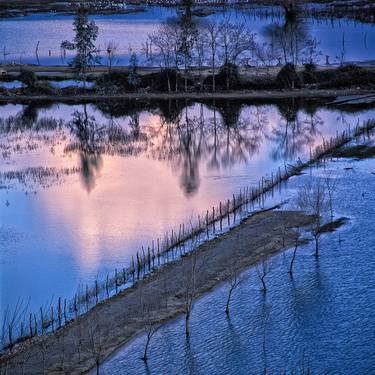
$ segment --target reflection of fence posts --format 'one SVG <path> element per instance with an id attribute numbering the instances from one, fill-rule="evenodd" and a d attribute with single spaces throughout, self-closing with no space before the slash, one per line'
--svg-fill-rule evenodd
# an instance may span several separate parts
<path id="1" fill-rule="evenodd" d="M 198 215 L 196 223 L 190 223 L 189 230 L 185 230 L 185 224 L 180 225 L 178 235 L 172 230 L 170 236 L 167 231 L 163 239 L 157 238 L 157 248 L 155 253 L 154 242 L 152 240 L 152 248 L 148 247 L 147 256 L 142 246 L 142 253 L 136 251 L 136 263 L 133 255 L 130 266 L 122 269 L 122 274 L 116 268 L 113 276 L 107 275 L 103 282 L 96 281 L 91 289 L 86 285 L 84 290 L 75 294 L 74 299 L 68 302 L 64 298 L 64 306 L 62 310 L 62 300 L 58 297 L 57 306 L 44 311 L 40 307 L 40 319 L 39 324 L 36 316 L 30 313 L 28 319 L 24 316 L 17 330 L 14 325 L 6 324 L 6 333 L 2 333 L 3 341 L 6 336 L 8 341 L 2 344 L 4 348 L 10 347 L 20 341 L 45 333 L 48 329 L 54 332 L 56 327 L 60 328 L 72 320 L 77 319 L 82 314 L 104 300 L 109 298 L 128 286 L 133 286 L 139 280 L 155 269 L 155 261 L 157 257 L 157 268 L 176 259 L 177 249 L 180 248 L 180 256 L 182 256 L 181 249 L 189 241 L 198 244 L 202 234 L 206 234 L 209 239 L 211 227 L 213 235 L 216 231 L 215 222 L 220 222 L 220 231 L 223 230 L 223 220 L 227 219 L 227 225 L 235 224 L 237 213 L 244 205 L 251 204 L 253 208 L 255 203 L 263 204 L 267 194 L 273 192 L 275 187 L 280 186 L 293 176 L 300 174 L 303 170 L 316 164 L 328 157 L 336 150 L 354 140 L 358 141 L 362 138 L 370 137 L 375 129 L 375 120 L 369 120 L 361 126 L 357 124 L 353 131 L 345 131 L 328 140 L 323 140 L 322 144 L 310 152 L 310 159 L 306 162 L 302 162 L 299 158 L 294 165 L 286 165 L 283 173 L 279 167 L 276 173 L 272 173 L 270 179 L 261 178 L 258 185 L 254 187 L 241 189 L 237 195 L 233 194 L 232 199 L 228 199 L 225 203 L 219 201 L 219 207 L 212 207 L 212 214 L 206 211 L 205 220 L 200 219 L 202 215 Z M 80 306 L 87 307 L 81 310 Z M 29 330 L 24 329 L 28 325 Z"/>

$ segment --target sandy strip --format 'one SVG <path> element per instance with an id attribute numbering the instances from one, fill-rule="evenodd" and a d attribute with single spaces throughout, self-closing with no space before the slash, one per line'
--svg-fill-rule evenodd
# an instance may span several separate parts
<path id="1" fill-rule="evenodd" d="M 169 100 L 184 99 L 199 100 L 222 99 L 263 99 L 267 100 L 274 99 L 305 98 L 333 98 L 345 96 L 362 95 L 375 95 L 375 90 L 354 89 L 340 90 L 316 90 L 303 89 L 299 90 L 280 90 L 265 91 L 261 90 L 253 91 L 235 91 L 211 93 L 166 93 L 162 92 L 146 93 L 131 93 L 115 95 L 102 95 L 92 94 L 71 96 L 47 95 L 0 95 L 0 102 L 27 103 L 38 101 L 43 102 L 62 102 L 73 103 L 114 100 Z"/>
<path id="2" fill-rule="evenodd" d="M 199 297 L 229 277 L 229 270 L 246 268 L 264 258 L 289 247 L 294 243 L 292 227 L 306 225 L 312 218 L 297 212 L 264 211 L 253 215 L 231 231 L 200 246 L 194 256 L 188 255 L 175 262 L 162 267 L 148 278 L 138 283 L 133 287 L 98 305 L 87 314 L 72 322 L 55 333 L 35 338 L 16 347 L 12 356 L 5 364 L 5 357 L 2 361 L 8 370 L 7 374 L 43 374 L 43 355 L 45 359 L 45 374 L 79 374 L 87 371 L 95 366 L 95 357 L 101 362 L 122 345 L 149 327 L 151 322 L 160 324 L 184 312 L 186 302 L 187 282 L 192 276 L 192 265 L 195 264 L 195 289 L 194 298 Z M 227 301 L 223 300 L 223 313 Z"/>

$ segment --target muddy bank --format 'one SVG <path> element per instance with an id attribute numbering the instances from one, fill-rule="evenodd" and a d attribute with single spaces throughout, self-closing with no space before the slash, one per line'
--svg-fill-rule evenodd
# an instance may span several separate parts
<path id="1" fill-rule="evenodd" d="M 333 99 L 339 96 L 364 95 L 375 95 L 375 90 L 313 90 L 303 89 L 301 90 L 280 90 L 266 91 L 262 90 L 256 91 L 238 91 L 228 92 L 206 93 L 154 93 L 132 93 L 113 95 L 107 95 L 91 94 L 70 96 L 46 95 L 0 95 L 0 102 L 18 103 L 47 102 L 54 102 L 58 100 L 66 103 L 89 102 L 111 100 L 157 100 L 190 99 L 202 100 L 209 99 L 278 99 L 301 98 L 322 98 Z"/>
<path id="2" fill-rule="evenodd" d="M 78 374 L 87 371 L 95 366 L 96 361 L 101 362 L 115 350 L 152 324 L 164 322 L 184 312 L 188 282 L 192 277 L 194 263 L 195 290 L 194 297 L 198 297 L 211 289 L 227 278 L 232 267 L 245 268 L 256 263 L 259 259 L 264 258 L 289 247 L 294 243 L 294 232 L 292 227 L 307 225 L 312 218 L 296 212 L 265 211 L 254 215 L 228 233 L 200 246 L 194 256 L 188 255 L 176 262 L 167 264 L 146 279 L 139 282 L 133 287 L 102 303 L 85 315 L 63 327 L 55 333 L 36 338 L 14 347 L 12 356 L 2 357 L 2 366 L 8 370 L 7 374 L 17 374 L 21 373 L 36 374 L 44 373 L 53 374 L 65 373 Z"/>

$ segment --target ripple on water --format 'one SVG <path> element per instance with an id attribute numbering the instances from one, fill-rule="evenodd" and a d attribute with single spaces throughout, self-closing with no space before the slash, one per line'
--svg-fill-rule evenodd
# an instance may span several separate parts
<path id="1" fill-rule="evenodd" d="M 267 278 L 268 294 L 262 293 L 254 270 L 245 271 L 247 276 L 234 294 L 230 318 L 225 317 L 224 306 L 228 285 L 221 286 L 195 303 L 191 324 L 191 339 L 187 342 L 184 336 L 184 322 L 181 317 L 163 326 L 153 339 L 149 354 L 150 359 L 146 368 L 139 359 L 143 349 L 144 337 L 140 336 L 113 356 L 103 367 L 104 374 L 214 374 L 260 374 L 266 367 L 279 373 L 284 369 L 290 369 L 309 364 L 314 371 L 332 374 L 371 374 L 375 369 L 375 291 L 373 277 L 375 268 L 374 237 L 374 219 L 375 198 L 372 193 L 375 187 L 375 178 L 370 173 L 373 161 L 369 160 L 350 164 L 355 168 L 355 176 L 344 171 L 347 161 L 336 162 L 334 166 L 337 171 L 339 180 L 335 208 L 340 214 L 352 218 L 347 226 L 334 233 L 322 237 L 318 261 L 313 255 L 312 244 L 300 249 L 297 256 L 293 280 L 287 273 L 291 251 L 276 257 L 273 270 Z M 292 181 L 291 189 L 308 177 L 303 176 Z"/>

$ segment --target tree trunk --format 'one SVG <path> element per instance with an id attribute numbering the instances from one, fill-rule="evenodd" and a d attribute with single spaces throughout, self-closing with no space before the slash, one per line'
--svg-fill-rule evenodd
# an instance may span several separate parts
<path id="1" fill-rule="evenodd" d="M 267 290 L 266 285 L 264 280 L 265 276 L 264 274 L 261 278 L 261 280 L 263 287 L 263 291 L 266 292 Z"/>
<path id="2" fill-rule="evenodd" d="M 146 362 L 147 362 L 148 358 L 147 356 L 149 344 L 150 342 L 150 337 L 148 334 L 147 339 L 146 345 L 145 347 L 144 354 L 142 359 Z"/>
<path id="3" fill-rule="evenodd" d="M 171 84 L 169 72 L 167 74 L 167 78 L 168 90 L 169 94 L 171 91 Z"/>
<path id="4" fill-rule="evenodd" d="M 186 313 L 185 322 L 185 332 L 187 339 L 190 335 L 190 311 Z"/>
<path id="5" fill-rule="evenodd" d="M 225 311 L 228 316 L 229 314 L 229 308 L 232 294 L 233 290 L 233 287 L 231 287 L 229 291 L 228 297 L 227 300 L 226 307 Z"/>
<path id="6" fill-rule="evenodd" d="M 294 250 L 292 259 L 290 264 L 289 273 L 290 274 L 294 273 L 293 272 L 293 266 L 295 259 L 298 246 L 299 245 L 296 245 Z"/>
<path id="7" fill-rule="evenodd" d="M 216 85 L 215 68 L 215 60 L 213 56 L 212 65 L 212 89 L 214 93 L 216 90 Z"/>
<path id="8" fill-rule="evenodd" d="M 318 257 L 319 255 L 319 237 L 317 236 L 315 236 L 315 257 Z"/>

